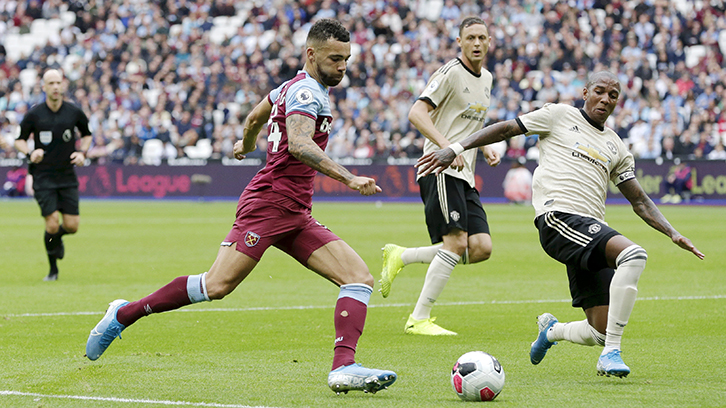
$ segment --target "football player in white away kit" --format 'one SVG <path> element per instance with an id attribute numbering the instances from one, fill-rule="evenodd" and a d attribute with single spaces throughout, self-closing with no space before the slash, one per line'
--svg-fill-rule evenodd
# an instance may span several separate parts
<path id="1" fill-rule="evenodd" d="M 440 174 L 417 178 L 425 208 L 426 222 L 432 245 L 414 248 L 405 248 L 391 243 L 384 246 L 380 293 L 386 298 L 389 294 L 393 280 L 402 268 L 408 263 L 429 263 L 428 269 L 418 301 L 404 328 L 404 333 L 422 335 L 456 335 L 456 333 L 438 326 L 431 315 L 431 310 L 457 264 L 477 263 L 490 258 L 492 244 L 488 223 L 476 186 L 474 174 L 477 152 L 472 150 L 459 156 L 451 167 Z M 424 154 L 458 141 L 482 128 L 490 103 L 492 76 L 482 65 L 489 47 L 490 37 L 484 21 L 477 17 L 467 17 L 459 25 L 460 35 L 457 39 L 462 53 L 438 69 L 431 77 L 426 87 L 409 112 L 409 120 L 426 138 Z M 499 152 L 485 146 L 482 150 L 489 166 L 497 166 L 500 161 Z"/>
<path id="2" fill-rule="evenodd" d="M 485 128 L 471 135 L 461 142 L 423 156 L 416 164 L 421 174 L 440 172 L 451 164 L 456 156 L 466 149 L 485 145 L 523 134 L 540 134 L 540 163 L 534 174 L 533 187 L 533 204 L 536 213 L 535 224 L 539 230 L 542 247 L 553 258 L 567 265 L 573 307 L 583 307 L 586 320 L 560 324 L 553 315 L 546 313 L 538 317 L 539 333 L 530 350 L 531 363 L 538 364 L 556 341 L 564 340 L 583 345 L 603 345 L 604 349 L 598 360 L 597 371 L 599 375 L 626 377 L 631 371 L 621 358 L 621 338 L 636 300 L 638 280 L 645 267 L 647 255 L 644 249 L 608 226 L 604 221 L 608 181 L 612 181 L 631 204 L 635 213 L 653 228 L 669 236 L 675 244 L 703 259 L 704 255 L 684 236 L 674 229 L 641 187 L 635 177 L 633 158 L 616 133 L 604 125 L 617 103 L 620 93 L 620 83 L 613 73 L 602 71 L 592 75 L 583 90 L 584 107 L 580 109 L 561 104 L 547 104 L 542 109 Z"/>

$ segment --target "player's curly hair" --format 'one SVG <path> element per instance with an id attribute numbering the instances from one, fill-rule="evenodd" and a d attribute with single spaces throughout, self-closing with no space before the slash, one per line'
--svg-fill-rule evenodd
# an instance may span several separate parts
<path id="1" fill-rule="evenodd" d="M 309 46 L 314 43 L 319 43 L 324 42 L 332 38 L 337 41 L 346 42 L 350 42 L 350 33 L 339 21 L 331 19 L 320 19 L 314 23 L 309 32 L 307 38 L 306 42 Z"/>

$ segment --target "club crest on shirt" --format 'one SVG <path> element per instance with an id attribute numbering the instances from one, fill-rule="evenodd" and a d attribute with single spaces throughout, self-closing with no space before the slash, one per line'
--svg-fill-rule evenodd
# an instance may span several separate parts
<path id="1" fill-rule="evenodd" d="M 260 236 L 252 231 L 248 231 L 245 236 L 244 241 L 246 246 L 250 247 L 254 247 L 259 241 L 260 240 Z"/>
<path id="2" fill-rule="evenodd" d="M 609 141 L 606 144 L 609 150 L 615 155 L 617 155 L 618 154 L 618 150 L 614 143 L 613 143 Z"/>
<path id="3" fill-rule="evenodd" d="M 313 97 L 312 92 L 308 89 L 302 89 L 296 93 L 295 98 L 302 104 L 308 104 L 312 102 L 313 101 Z"/>
<path id="4" fill-rule="evenodd" d="M 598 233 L 601 229 L 601 225 L 599 224 L 593 224 L 588 227 L 588 232 L 592 235 Z"/>
<path id="5" fill-rule="evenodd" d="M 460 214 L 456 211 L 451 211 L 450 216 L 452 220 L 456 222 L 459 221 L 460 217 Z"/>

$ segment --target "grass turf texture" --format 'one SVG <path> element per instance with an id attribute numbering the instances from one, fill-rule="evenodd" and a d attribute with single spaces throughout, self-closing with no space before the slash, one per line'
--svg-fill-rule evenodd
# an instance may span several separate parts
<path id="1" fill-rule="evenodd" d="M 397 371 L 399 379 L 389 390 L 373 395 L 353 392 L 338 396 L 328 389 L 326 380 L 332 359 L 333 309 L 338 289 L 277 250 L 269 250 L 253 273 L 226 299 L 141 319 L 95 363 L 83 357 L 86 337 L 112 299 L 137 300 L 179 276 L 207 271 L 233 220 L 236 202 L 83 201 L 80 233 L 65 237 L 66 259 L 59 262 L 60 278 L 58 282 L 41 282 L 48 269 L 42 242 L 43 222 L 35 201 L 0 201 L 0 278 L 3 294 L 0 298 L 0 407 L 150 407 L 162 405 L 141 400 L 275 407 L 459 407 L 462 403 L 450 387 L 450 368 L 461 354 L 474 350 L 488 351 L 500 360 L 507 375 L 505 388 L 492 405 L 516 407 L 646 407 L 723 406 L 726 402 L 726 328 L 726 283 L 722 270 L 726 259 L 723 232 L 726 207 L 664 206 L 661 210 L 682 233 L 692 239 L 708 258 L 701 262 L 640 221 L 628 206 L 608 206 L 608 223 L 649 251 L 648 266 L 639 283 L 639 299 L 624 338 L 624 359 L 633 371 L 627 379 L 597 377 L 595 367 L 600 349 L 564 343 L 554 346 L 539 366 L 529 364 L 529 345 L 536 335 L 536 316 L 547 310 L 563 321 L 584 319 L 582 311 L 570 307 L 565 269 L 540 250 L 531 207 L 486 204 L 494 241 L 494 256 L 485 263 L 457 267 L 433 312 L 439 324 L 460 334 L 455 337 L 433 338 L 403 335 L 403 326 L 417 298 L 427 269 L 424 264 L 409 265 L 398 275 L 389 298 L 384 300 L 375 289 L 356 359 L 365 365 Z M 421 204 L 315 203 L 314 215 L 357 250 L 378 280 L 381 266 L 381 247 L 389 241 L 408 246 L 428 245 Z M 48 396 L 100 397 L 108 400 L 80 400 Z"/>

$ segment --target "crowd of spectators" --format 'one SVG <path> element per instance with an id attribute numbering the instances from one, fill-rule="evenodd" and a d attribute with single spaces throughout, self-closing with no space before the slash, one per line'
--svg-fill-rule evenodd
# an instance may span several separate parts
<path id="1" fill-rule="evenodd" d="M 407 112 L 433 72 L 460 52 L 456 43 L 459 22 L 467 15 L 479 15 L 487 22 L 492 39 L 486 67 L 495 77 L 488 123 L 509 119 L 553 101 L 581 105 L 581 91 L 590 72 L 607 69 L 618 74 L 623 87 L 620 102 L 608 123 L 629 145 L 637 158 L 726 159 L 726 3 L 722 0 L 687 1 L 683 0 L 410 0 L 388 1 L 364 0 L 215 0 L 73 0 L 7 0 L 0 2 L 0 44 L 0 136 L 10 140 L 27 108 L 43 100 L 39 79 L 47 68 L 62 68 L 68 83 L 67 95 L 89 115 L 94 141 L 90 156 L 96 160 L 128 163 L 158 163 L 160 159 L 187 157 L 232 158 L 232 146 L 241 136 L 244 117 L 259 100 L 303 66 L 301 59 L 307 29 L 316 18 L 334 17 L 351 29 L 353 52 L 343 84 L 330 90 L 336 118 L 327 151 L 335 158 L 417 158 L 421 153 L 424 138 L 407 121 Z M 538 158 L 537 137 L 519 137 L 501 148 L 508 158 Z M 14 42 L 39 30 L 50 30 L 54 34 L 18 56 L 9 51 Z M 263 157 L 266 141 L 262 132 L 256 156 Z M 5 149 L 0 157 L 15 157 L 14 149 Z M 154 158 L 146 161 L 145 150 L 153 152 Z M 35 24 L 44 21 L 62 24 Z"/>

